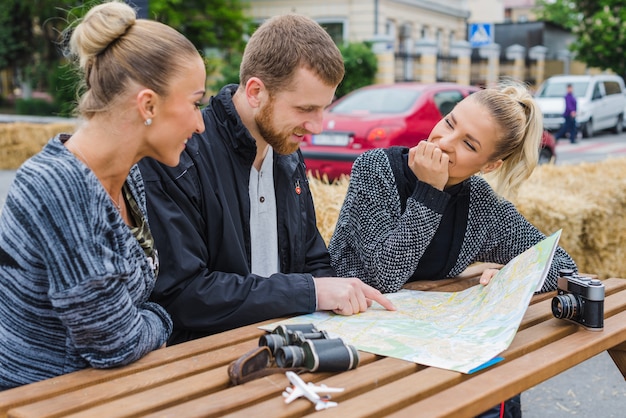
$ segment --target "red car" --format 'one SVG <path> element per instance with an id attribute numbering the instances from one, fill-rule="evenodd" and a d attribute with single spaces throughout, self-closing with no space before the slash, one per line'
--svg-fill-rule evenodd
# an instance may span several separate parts
<path id="1" fill-rule="evenodd" d="M 386 85 L 372 85 L 358 89 L 331 104 L 324 112 L 323 130 L 320 134 L 306 135 L 301 146 L 307 168 L 314 176 L 328 175 L 329 180 L 337 179 L 341 174 L 349 175 L 354 161 L 358 156 L 367 150 L 375 148 L 385 148 L 396 145 L 411 147 L 421 140 L 427 139 L 432 129 L 441 118 L 452 110 L 457 103 L 470 94 L 479 90 L 478 87 L 448 83 L 435 83 L 429 84 L 409 82 Z M 554 155 L 554 145 L 550 153 Z"/>
<path id="2" fill-rule="evenodd" d="M 553 135 L 548 131 L 544 129 L 542 139 L 540 152 L 539 157 L 539 164 L 556 163 L 556 141 Z"/>

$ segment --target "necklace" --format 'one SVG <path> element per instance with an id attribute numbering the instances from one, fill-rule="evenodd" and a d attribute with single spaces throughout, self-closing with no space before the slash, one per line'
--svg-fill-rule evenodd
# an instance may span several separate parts
<path id="1" fill-rule="evenodd" d="M 81 159 L 89 169 L 93 172 L 93 170 L 90 165 L 87 159 L 78 146 L 77 143 L 73 142 L 73 146 L 79 155 Z M 118 195 L 118 200 L 115 200 L 106 188 L 103 187 L 108 196 L 112 202 L 119 212 L 123 211 L 122 210 L 122 206 L 120 202 L 119 201 L 122 194 Z"/>

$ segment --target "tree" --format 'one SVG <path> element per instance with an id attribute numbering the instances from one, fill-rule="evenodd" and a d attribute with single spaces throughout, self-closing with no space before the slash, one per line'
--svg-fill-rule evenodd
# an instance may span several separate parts
<path id="1" fill-rule="evenodd" d="M 583 17 L 574 28 L 574 32 L 577 36 L 576 42 L 572 45 L 572 49 L 577 55 L 577 59 L 585 63 L 589 66 L 604 69 L 609 69 L 622 76 L 626 76 L 626 22 L 626 11 L 623 0 L 576 0 L 576 7 Z"/>
<path id="2" fill-rule="evenodd" d="M 368 43 L 359 42 L 349 43 L 339 47 L 344 60 L 345 72 L 344 78 L 338 87 L 336 93 L 337 97 L 341 97 L 350 92 L 356 89 L 373 83 L 377 72 L 377 58 Z"/>
<path id="3" fill-rule="evenodd" d="M 15 75 L 23 90 L 23 95 L 28 98 L 32 85 L 41 88 L 47 88 L 47 78 L 50 68 L 54 68 L 62 57 L 59 47 L 59 35 L 67 23 L 67 11 L 82 2 L 75 0 L 37 0 L 33 1 L 13 0 L 3 0 L 3 5 L 0 9 L 0 70 L 8 70 Z"/>
<path id="4" fill-rule="evenodd" d="M 9 70 L 16 74 L 21 75 L 23 69 L 31 59 L 32 51 L 34 47 L 34 37 L 30 17 L 32 13 L 29 5 L 22 1 L 18 0 L 6 0 L 4 5 L 0 10 L 0 69 Z M 27 93 L 31 90 L 27 89 Z"/>
<path id="5" fill-rule="evenodd" d="M 623 0 L 539 0 L 535 11 L 539 19 L 556 23 L 572 31 L 577 37 L 569 49 L 576 54 L 576 59 L 591 67 L 611 70 L 620 75 L 626 76 L 626 11 Z"/>
<path id="6" fill-rule="evenodd" d="M 579 22 L 581 18 L 574 1 L 566 0 L 538 0 L 533 10 L 538 20 L 551 22 L 559 25 L 567 29 L 572 30 Z"/>
<path id="7" fill-rule="evenodd" d="M 244 12 L 243 2 L 239 0 L 149 0 L 149 17 L 171 26 L 183 34 L 198 48 L 202 50 L 209 48 L 219 50 L 225 53 L 233 51 L 242 51 L 244 46 L 244 37 L 251 22 Z"/>
<path id="8" fill-rule="evenodd" d="M 5 4 L 0 10 L 0 69 L 9 68 L 14 65 L 19 65 L 28 60 L 30 56 L 32 47 L 34 46 L 32 26 L 30 22 L 31 11 L 29 6 L 25 2 L 18 0 L 5 0 Z"/>

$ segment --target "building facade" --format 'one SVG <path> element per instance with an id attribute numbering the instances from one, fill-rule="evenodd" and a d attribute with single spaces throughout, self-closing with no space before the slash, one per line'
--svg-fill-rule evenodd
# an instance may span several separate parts
<path id="1" fill-rule="evenodd" d="M 467 0 L 449 0 L 444 3 L 424 0 L 318 0 L 314 1 L 302 0 L 248 0 L 250 14 L 259 22 L 277 14 L 296 13 L 310 17 L 323 25 L 338 43 L 345 41 L 354 42 L 375 40 L 388 37 L 395 51 L 413 52 L 415 41 L 425 38 L 434 40 L 442 51 L 449 50 L 451 43 L 456 40 L 465 40 L 467 23 L 470 13 Z"/>
<path id="2" fill-rule="evenodd" d="M 426 0 L 248 0 L 248 11 L 257 23 L 275 15 L 290 13 L 302 14 L 319 22 L 331 35 L 336 43 L 368 41 L 373 43 L 373 47 L 379 58 L 379 72 L 376 83 L 389 83 L 399 81 L 451 81 L 466 84 L 490 85 L 496 83 L 500 77 L 512 77 L 534 84 L 539 84 L 548 74 L 570 71 L 570 57 L 555 57 L 556 65 L 549 65 L 546 76 L 545 56 L 558 54 L 553 48 L 537 42 L 531 45 L 515 42 L 501 35 L 504 44 L 500 45 L 498 35 L 506 33 L 495 28 L 510 22 L 513 16 L 526 20 L 532 17 L 535 0 L 449 0 L 444 3 Z M 478 24 L 488 24 L 490 33 L 486 44 L 479 46 L 470 42 L 470 32 Z M 556 30 L 540 36 L 540 40 L 549 39 L 563 41 L 568 36 Z"/>

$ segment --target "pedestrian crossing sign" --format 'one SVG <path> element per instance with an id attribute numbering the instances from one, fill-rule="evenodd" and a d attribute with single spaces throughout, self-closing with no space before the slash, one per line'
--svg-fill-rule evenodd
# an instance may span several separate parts
<path id="1" fill-rule="evenodd" d="M 493 24 L 489 23 L 471 23 L 468 29 L 468 39 L 472 47 L 479 47 L 489 45 L 493 43 Z"/>

